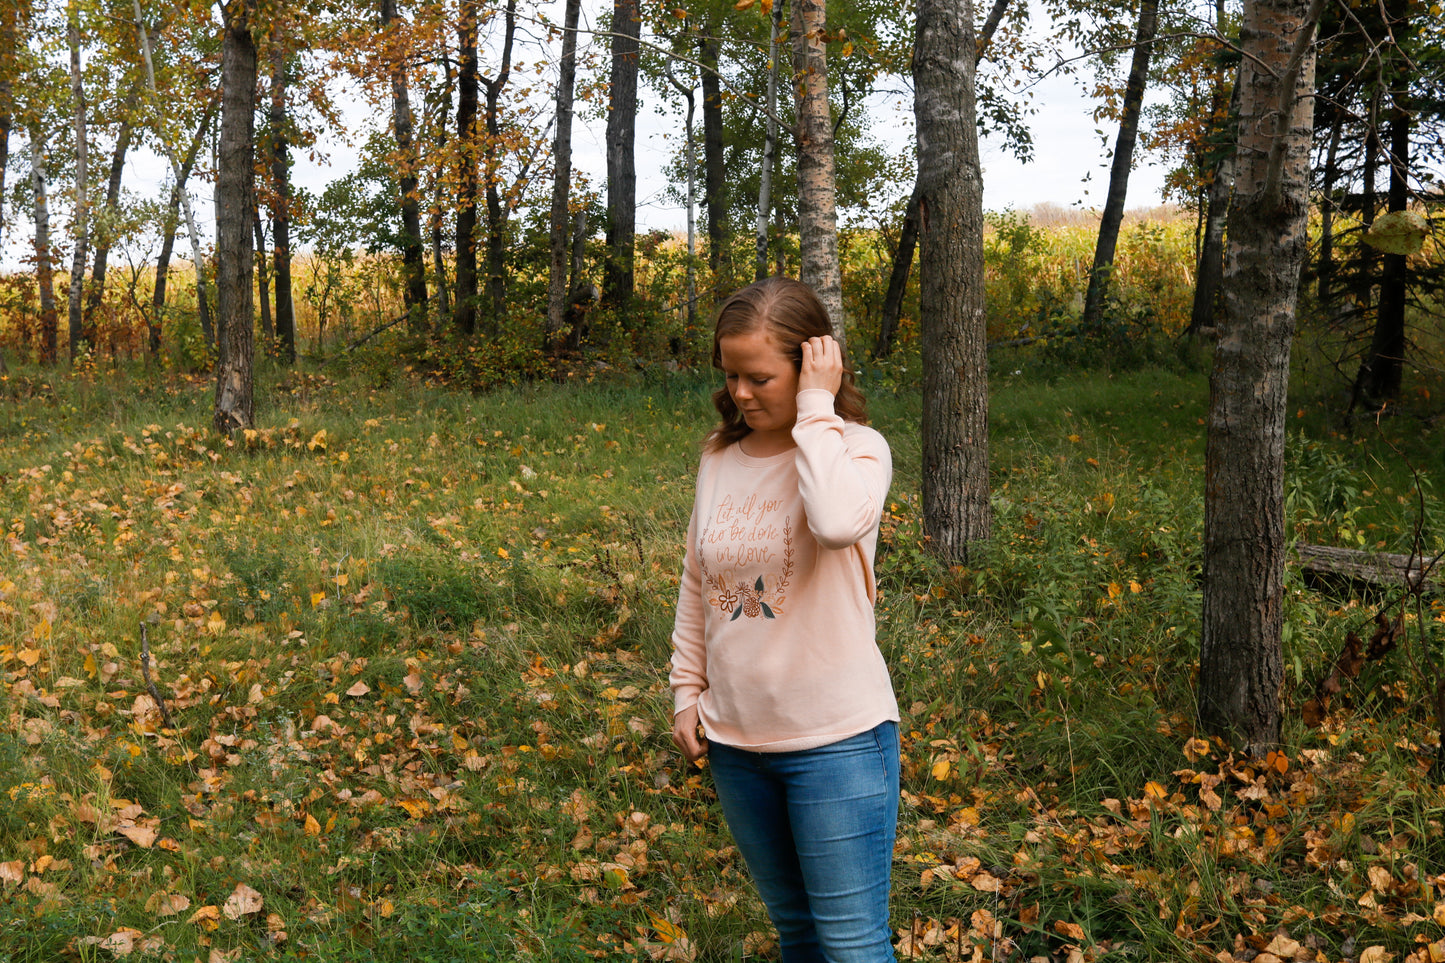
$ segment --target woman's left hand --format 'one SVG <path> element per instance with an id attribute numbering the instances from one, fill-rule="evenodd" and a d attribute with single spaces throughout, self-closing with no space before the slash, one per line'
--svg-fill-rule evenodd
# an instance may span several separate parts
<path id="1" fill-rule="evenodd" d="M 802 358 L 797 391 L 821 388 L 836 396 L 841 387 L 843 371 L 842 348 L 831 335 L 810 338 L 801 344 Z"/>

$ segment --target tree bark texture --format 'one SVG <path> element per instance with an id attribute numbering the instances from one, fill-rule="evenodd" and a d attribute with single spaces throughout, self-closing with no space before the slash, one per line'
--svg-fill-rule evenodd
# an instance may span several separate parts
<path id="1" fill-rule="evenodd" d="M 52 254 L 49 230 L 49 215 L 47 185 L 47 160 L 43 135 L 37 126 L 30 128 L 31 177 L 34 206 L 36 272 L 40 310 L 40 337 L 39 360 L 42 365 L 56 364 L 58 349 L 58 316 L 54 292 Z"/>
<path id="2" fill-rule="evenodd" d="M 924 368 L 922 434 L 924 524 L 932 549 L 949 562 L 967 562 L 971 545 L 991 536 L 991 513 L 988 483 L 988 406 L 984 296 L 982 183 L 975 118 L 975 66 L 974 12 L 972 0 L 918 0 L 913 72 L 918 153 L 920 296 Z"/>
<path id="3" fill-rule="evenodd" d="M 1240 111 L 1235 190 L 1229 217 L 1223 309 L 1211 375 L 1205 475 L 1203 590 L 1198 708 L 1202 728 L 1257 756 L 1278 743 L 1280 728 L 1281 642 L 1285 538 L 1283 469 L 1288 371 L 1301 264 L 1307 253 L 1308 170 L 1312 123 L 1313 58 L 1308 54 L 1296 62 L 1293 88 L 1285 86 L 1293 53 L 1307 49 L 1314 27 L 1306 23 L 1306 0 L 1248 0 L 1241 27 Z"/>
<path id="4" fill-rule="evenodd" d="M 74 244 L 70 274 L 68 314 L 69 320 L 69 350 L 72 365 L 88 340 L 83 321 L 83 289 L 90 237 L 89 212 L 87 108 L 82 81 L 80 45 L 79 0 L 69 0 L 67 22 L 75 162 L 75 170 L 72 232 Z"/>
<path id="5" fill-rule="evenodd" d="M 554 355 L 560 353 L 567 302 L 569 229 L 571 225 L 569 210 L 571 171 L 571 141 L 576 60 L 576 30 L 580 9 L 580 0 L 567 0 L 564 15 L 563 44 L 556 101 L 556 117 L 554 147 L 554 181 L 551 201 L 549 238 L 550 258 L 546 336 L 547 347 Z"/>
<path id="6" fill-rule="evenodd" d="M 716 19 L 704 20 L 704 34 L 699 41 L 699 78 L 701 90 L 703 125 L 704 203 L 708 216 L 708 264 L 713 277 L 713 297 L 718 301 L 730 294 L 730 252 L 728 248 L 727 214 L 729 206 L 720 80 L 718 75 L 721 42 L 716 36 L 718 25 Z"/>
<path id="7" fill-rule="evenodd" d="M 1231 94 L 1226 123 L 1229 146 L 1221 151 L 1212 175 L 1206 205 L 1203 239 L 1199 249 L 1196 270 L 1196 286 L 1187 334 L 1192 337 L 1214 325 L 1223 279 L 1224 239 L 1230 200 L 1234 185 L 1234 166 L 1239 88 L 1237 81 Z"/>
<path id="8" fill-rule="evenodd" d="M 404 302 L 413 324 L 421 319 L 427 301 L 426 272 L 420 220 L 419 189 L 416 171 L 417 160 L 413 142 L 413 120 L 410 102 L 404 50 L 393 48 L 394 31 L 388 30 L 397 19 L 396 0 L 381 0 L 381 20 L 391 65 L 392 113 L 393 132 L 399 156 L 399 187 L 402 228 L 401 242 L 403 271 L 405 279 Z"/>
<path id="9" fill-rule="evenodd" d="M 222 107 L 216 191 L 217 290 L 218 366 L 213 424 L 216 431 L 224 435 L 253 425 L 253 257 L 251 227 L 253 204 L 254 122 L 257 70 L 257 55 L 250 24 L 255 0 L 233 0 L 224 7 L 225 24 L 222 53 Z"/>
<path id="10" fill-rule="evenodd" d="M 797 166 L 801 280 L 813 287 L 829 314 L 834 338 L 846 349 L 843 311 L 841 270 L 838 253 L 834 153 L 834 130 L 829 109 L 825 35 L 826 15 L 824 0 L 793 0 L 791 28 L 797 124 Z"/>
<path id="11" fill-rule="evenodd" d="M 613 0 L 613 34 L 611 46 L 610 99 L 606 130 L 608 220 L 606 234 L 606 254 L 603 285 L 604 303 L 615 309 L 625 309 L 632 299 L 635 286 L 634 258 L 635 254 L 637 179 L 635 157 L 640 18 L 636 0 Z"/>
<path id="12" fill-rule="evenodd" d="M 1157 32 L 1159 0 L 1141 0 L 1140 12 L 1117 138 L 1112 161 L 1109 184 L 1080 325 L 1088 331 L 1100 326 L 1125 207 L 1126 197 L 1154 37 Z"/>
<path id="13" fill-rule="evenodd" d="M 888 357 L 892 350 L 919 233 L 919 217 L 920 195 L 916 183 L 906 207 L 884 301 L 877 339 L 874 349 L 874 358 L 879 359 Z"/>
<path id="14" fill-rule="evenodd" d="M 500 97 L 509 80 L 515 28 L 516 0 L 508 0 L 505 12 L 502 57 L 496 76 L 485 81 L 487 136 L 484 141 L 485 186 L 487 217 L 487 285 L 490 305 L 489 318 L 492 329 L 496 328 L 507 314 L 505 265 L 506 257 L 506 235 L 509 210 L 503 203 L 501 188 L 502 167 L 498 153 L 502 140 Z"/>
<path id="15" fill-rule="evenodd" d="M 95 315 L 104 300 L 106 275 L 108 270 L 108 257 L 112 241 L 112 231 L 118 211 L 123 170 L 132 135 L 132 121 L 138 100 L 138 91 L 133 90 L 126 99 L 110 166 L 104 211 L 95 229 L 95 250 L 90 286 L 87 293 L 82 324 L 85 331 L 93 334 L 95 330 Z"/>
<path id="16" fill-rule="evenodd" d="M 460 168 L 455 246 L 455 296 L 453 324 L 464 335 L 472 335 L 476 329 L 477 307 L 477 262 L 475 240 L 478 215 L 478 160 L 476 120 L 478 111 L 479 79 L 477 56 L 477 0 L 465 0 L 461 7 L 458 34 L 459 56 L 457 130 L 457 157 Z"/>
<path id="17" fill-rule="evenodd" d="M 269 110 L 270 160 L 273 205 L 272 214 L 272 260 L 274 272 L 275 324 L 280 359 L 286 364 L 294 364 L 296 359 L 296 332 L 293 295 L 290 238 L 290 215 L 291 201 L 288 120 L 286 105 L 288 82 L 285 48 L 278 33 L 275 37 L 271 57 L 271 74 Z"/>

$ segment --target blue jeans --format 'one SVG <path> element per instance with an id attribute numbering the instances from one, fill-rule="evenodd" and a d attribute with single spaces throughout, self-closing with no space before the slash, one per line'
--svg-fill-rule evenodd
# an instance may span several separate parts
<path id="1" fill-rule="evenodd" d="M 891 868 L 899 799 L 899 740 L 897 723 L 887 721 L 869 731 L 826 746 L 793 752 L 759 753 L 711 743 L 708 764 L 729 827 L 779 935 L 784 963 L 881 963 L 894 960 L 888 914 Z"/>

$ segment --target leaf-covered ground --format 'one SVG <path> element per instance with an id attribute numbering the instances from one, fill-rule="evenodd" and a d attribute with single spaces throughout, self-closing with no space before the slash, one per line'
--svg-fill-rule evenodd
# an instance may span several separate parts
<path id="1" fill-rule="evenodd" d="M 776 959 L 771 932 L 723 826 L 705 771 L 686 769 L 668 741 L 667 641 L 698 439 L 708 422 L 707 382 L 687 374 L 469 396 L 409 383 L 374 390 L 359 378 L 296 373 L 267 381 L 256 430 L 226 441 L 206 431 L 208 385 L 112 373 L 72 382 L 13 377 L 0 391 L 0 708 L 0 956 L 7 959 L 328 960 Z M 1235 758 L 1194 730 L 1204 376 L 1161 373 L 1037 382 L 1003 373 L 994 396 L 995 542 L 974 567 L 946 569 L 927 556 L 918 518 L 917 404 L 912 391 L 871 385 L 876 422 L 893 444 L 898 469 L 880 546 L 880 635 L 904 712 L 904 795 L 892 901 L 899 957 L 930 960 L 1445 960 L 1445 798 L 1428 774 L 1436 743 L 1430 706 L 1445 620 L 1438 599 L 1404 609 L 1349 585 L 1289 584 L 1287 746 L 1264 760 Z M 1438 543 L 1432 464 L 1418 464 L 1427 498 L 1374 448 L 1320 429 L 1291 439 L 1291 528 L 1302 539 L 1404 552 L 1417 519 Z M 1369 639 L 1379 612 L 1401 628 L 1397 643 L 1318 698 L 1349 631 Z"/>

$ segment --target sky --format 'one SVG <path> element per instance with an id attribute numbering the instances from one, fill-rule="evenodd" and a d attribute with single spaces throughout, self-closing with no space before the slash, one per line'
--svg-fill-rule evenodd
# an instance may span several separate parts
<path id="1" fill-rule="evenodd" d="M 1021 163 L 994 141 L 981 141 L 985 209 L 995 211 L 1010 208 L 1025 211 L 1042 204 L 1088 209 L 1102 206 L 1107 183 L 1112 131 L 1107 144 L 1096 134 L 1090 104 L 1071 79 L 1054 75 L 1035 87 L 1036 114 L 1030 120 L 1036 150 L 1031 163 Z M 682 203 L 666 197 L 667 182 L 661 173 L 675 149 L 680 122 L 676 117 L 659 115 L 645 99 L 657 96 L 644 90 L 636 147 L 638 179 L 638 230 L 684 231 L 687 217 Z M 874 137 L 902 152 L 907 150 L 913 134 L 912 94 L 898 81 L 899 90 L 877 97 L 870 105 Z M 294 183 L 318 194 L 331 181 L 356 169 L 357 148 L 331 136 L 318 145 L 326 163 L 295 156 Z M 579 114 L 574 123 L 574 168 L 585 173 L 590 183 L 599 190 L 605 181 L 604 120 L 587 118 Z M 162 197 L 166 188 L 167 164 L 155 154 L 135 150 L 127 166 L 124 186 L 135 194 Z M 1139 163 L 1130 180 L 1128 207 L 1158 206 L 1165 172 L 1160 167 Z M 12 219 L 7 211 L 7 231 L 0 252 L 0 268 L 14 270 L 30 252 L 32 228 L 27 218 Z M 214 214 L 213 184 L 191 181 L 192 205 L 207 240 L 211 239 Z M 364 121 L 367 109 L 358 102 L 342 111 L 356 127 Z M 12 155 L 27 148 L 12 134 Z M 365 140 L 365 134 L 352 138 L 357 146 Z M 64 185 L 52 184 L 52 192 L 60 192 Z M 899 185 L 899 192 L 906 193 L 910 185 Z"/>

